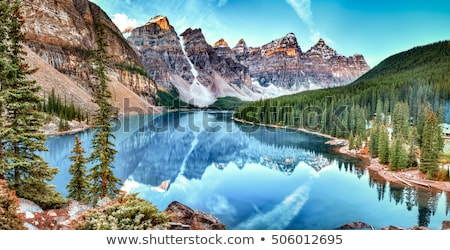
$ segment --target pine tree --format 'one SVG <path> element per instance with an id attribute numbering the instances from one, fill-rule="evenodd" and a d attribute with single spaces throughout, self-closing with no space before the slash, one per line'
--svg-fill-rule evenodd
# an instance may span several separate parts
<path id="1" fill-rule="evenodd" d="M 408 162 L 408 168 L 414 168 L 418 165 L 415 152 L 416 142 L 417 142 L 418 134 L 417 129 L 414 127 L 410 129 L 409 138 L 409 143 Z"/>
<path id="2" fill-rule="evenodd" d="M 378 143 L 379 141 L 379 149 L 378 147 L 379 155 L 379 162 L 383 164 L 385 164 L 389 163 L 389 150 L 390 152 L 389 143 L 389 135 L 388 131 L 386 127 L 382 126 L 380 131 L 379 134 Z"/>
<path id="3" fill-rule="evenodd" d="M 405 149 L 403 145 L 403 139 L 399 136 L 394 138 L 392 148 L 391 146 L 391 151 L 390 156 L 391 154 L 390 162 L 390 166 L 391 170 L 398 170 L 405 169 L 408 165 L 408 157 Z"/>
<path id="4" fill-rule="evenodd" d="M 1 172 L 8 181 L 11 188 L 15 190 L 18 196 L 34 201 L 43 208 L 52 207 L 65 201 L 49 182 L 53 179 L 58 170 L 49 166 L 37 152 L 48 150 L 44 145 L 47 137 L 39 130 L 43 126 L 44 116 L 38 108 L 42 100 L 37 94 L 39 89 L 34 81 L 28 80 L 28 76 L 34 73 L 24 61 L 23 57 L 25 53 L 23 49 L 24 35 L 21 30 L 23 23 L 21 15 L 21 2 L 17 0 L 8 5 L 8 18 L 2 20 L 1 28 L 7 30 L 6 47 L 2 46 L 1 60 L 6 62 L 7 67 L 2 70 L 2 78 L 0 95 L 2 103 L 1 107 L 6 118 L 1 130 L 2 140 L 2 157 Z M 2 8 L 6 7 L 2 3 Z"/>
<path id="5" fill-rule="evenodd" d="M 107 58 L 105 50 L 106 44 L 103 32 L 104 26 L 100 23 L 96 23 L 97 31 L 97 44 L 98 48 L 94 52 L 94 56 L 93 60 L 94 66 L 94 70 L 97 80 L 96 89 L 94 93 L 94 101 L 99 108 L 93 122 L 97 129 L 92 141 L 93 152 L 88 159 L 94 164 L 88 176 L 91 183 L 89 192 L 91 200 L 94 204 L 100 199 L 109 196 L 116 196 L 119 192 L 120 179 L 114 176 L 113 169 L 113 164 L 117 151 L 112 140 L 116 138 L 112 132 L 112 126 L 109 119 L 114 115 L 111 103 L 110 105 L 111 94 L 107 84 L 109 80 L 106 74 L 107 66 Z"/>
<path id="6" fill-rule="evenodd" d="M 87 197 L 87 193 L 89 189 L 89 183 L 87 179 L 86 172 L 87 172 L 86 167 L 87 160 L 84 156 L 85 151 L 82 146 L 82 142 L 79 140 L 78 136 L 75 136 L 75 143 L 74 147 L 72 151 L 73 155 L 68 158 L 74 163 L 70 166 L 69 172 L 72 176 L 71 180 L 66 187 L 69 193 L 67 197 L 79 201 L 86 201 Z"/>
<path id="7" fill-rule="evenodd" d="M 371 152 L 371 157 L 376 158 L 378 157 L 379 153 L 379 141 L 378 143 L 379 137 L 379 133 L 380 129 L 379 126 L 374 126 L 376 127 L 372 127 L 370 134 L 369 148 L 370 154 Z"/>
<path id="8" fill-rule="evenodd" d="M 407 138 L 409 129 L 409 109 L 408 104 L 403 102 L 398 102 L 400 103 L 395 104 L 392 117 L 393 132 L 393 136 L 401 135 Z"/>
<path id="9" fill-rule="evenodd" d="M 362 140 L 361 136 L 357 135 L 355 141 L 355 148 L 357 149 L 361 149 L 362 147 Z"/>
<path id="10" fill-rule="evenodd" d="M 441 129 L 438 123 L 438 120 L 434 112 L 432 111 L 430 105 L 426 110 L 426 119 L 424 123 L 422 134 L 421 154 L 420 163 L 420 171 L 427 174 L 430 177 L 434 178 L 436 175 L 439 168 L 438 162 L 439 156 L 439 152 L 443 149 L 439 147 L 441 144 L 439 140 L 441 140 Z"/>
<path id="11" fill-rule="evenodd" d="M 348 146 L 349 150 L 354 150 L 355 148 L 355 142 L 353 132 L 354 131 L 350 131 L 349 139 L 349 143 L 348 141 L 349 145 Z"/>

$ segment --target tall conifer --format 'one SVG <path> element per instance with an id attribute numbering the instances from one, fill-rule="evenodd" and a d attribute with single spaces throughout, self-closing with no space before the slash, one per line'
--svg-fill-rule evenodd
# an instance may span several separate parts
<path id="1" fill-rule="evenodd" d="M 44 208 L 51 207 L 64 201 L 60 194 L 48 182 L 53 179 L 58 170 L 49 166 L 37 152 L 48 150 L 44 145 L 46 138 L 40 129 L 44 124 L 43 113 L 38 109 L 42 99 L 36 94 L 40 88 L 36 86 L 36 82 L 28 79 L 28 76 L 35 72 L 24 61 L 25 52 L 23 48 L 24 36 L 21 30 L 23 23 L 21 12 L 21 2 L 17 0 L 5 5 L 2 1 L 1 8 L 6 18 L 2 20 L 0 32 L 2 41 L 1 52 L 2 69 L 1 88 L 0 92 L 2 112 L 5 116 L 0 133 L 2 145 L 0 172 L 8 181 L 11 188 L 15 190 L 18 196 L 32 200 Z"/>
<path id="2" fill-rule="evenodd" d="M 97 129 L 92 141 L 93 152 L 90 156 L 89 160 L 94 164 L 90 172 L 89 177 L 91 184 L 89 192 L 91 200 L 94 204 L 100 199 L 109 196 L 116 196 L 119 192 L 120 179 L 115 176 L 113 172 L 113 164 L 117 151 L 113 142 L 115 138 L 112 132 L 112 126 L 110 121 L 114 113 L 110 102 L 111 98 L 111 93 L 108 88 L 107 65 L 107 56 L 105 51 L 106 43 L 104 36 L 104 28 L 102 23 L 97 22 L 95 26 L 97 31 L 97 48 L 94 52 L 93 62 L 95 76 L 97 80 L 94 95 L 94 101 L 99 108 L 93 122 Z"/>
<path id="3" fill-rule="evenodd" d="M 440 140 L 442 140 L 441 135 L 441 129 L 438 123 L 438 119 L 435 114 L 431 109 L 431 106 L 427 106 L 424 124 L 422 134 L 421 154 L 420 163 L 420 171 L 426 173 L 430 177 L 435 177 L 439 168 L 438 162 L 439 154 L 442 149 Z"/>
<path id="4" fill-rule="evenodd" d="M 86 167 L 87 160 L 84 156 L 85 151 L 83 147 L 82 148 L 82 143 L 76 135 L 75 138 L 75 143 L 74 147 L 72 151 L 73 155 L 68 158 L 74 163 L 70 166 L 69 172 L 72 176 L 71 180 L 66 187 L 69 193 L 67 197 L 79 201 L 86 201 L 87 197 L 87 193 L 89 189 L 89 183 L 86 176 L 87 172 Z"/>

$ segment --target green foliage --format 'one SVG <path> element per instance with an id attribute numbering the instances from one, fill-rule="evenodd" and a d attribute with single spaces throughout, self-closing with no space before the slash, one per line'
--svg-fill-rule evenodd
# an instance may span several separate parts
<path id="1" fill-rule="evenodd" d="M 93 61 L 94 67 L 94 71 L 97 80 L 96 89 L 94 92 L 94 102 L 98 105 L 99 109 L 95 117 L 93 123 L 98 128 L 92 140 L 93 150 L 88 160 L 94 164 L 90 171 L 88 177 L 91 184 L 89 191 L 89 199 L 94 205 L 100 198 L 109 197 L 113 197 L 119 193 L 120 179 L 114 176 L 113 169 L 113 164 L 117 151 L 113 142 L 115 138 L 112 132 L 112 125 L 109 121 L 114 114 L 111 103 L 111 93 L 108 88 L 108 78 L 106 74 L 107 68 L 107 56 L 104 50 L 107 45 L 104 36 L 104 28 L 102 23 L 96 23 L 97 48 L 94 52 Z"/>
<path id="2" fill-rule="evenodd" d="M 412 118 L 413 127 L 419 124 L 419 107 L 427 101 L 432 103 L 433 110 L 437 110 L 443 102 L 450 99 L 450 76 L 448 72 L 450 65 L 450 46 L 448 40 L 413 49 L 396 55 L 384 61 L 350 85 L 335 88 L 307 91 L 292 95 L 277 98 L 246 103 L 236 110 L 235 117 L 241 119 L 258 123 L 264 123 L 277 124 L 285 121 L 285 125 L 292 127 L 299 127 L 334 135 L 338 135 L 346 138 L 350 131 L 365 138 L 365 128 L 366 120 L 374 120 L 376 112 L 381 113 L 376 120 L 380 123 L 385 122 L 388 115 L 394 115 L 394 108 L 397 103 L 404 103 L 404 107 L 410 110 L 401 114 L 398 125 L 402 131 L 408 119 L 408 112 Z M 278 109 L 280 112 L 272 112 Z M 281 106 L 281 110 L 276 107 Z"/>
<path id="3" fill-rule="evenodd" d="M 234 110 L 240 106 L 245 103 L 245 102 L 236 97 L 225 97 L 221 98 L 218 98 L 216 102 L 209 106 L 209 108 L 213 109 L 226 110 Z"/>
<path id="4" fill-rule="evenodd" d="M 390 161 L 390 169 L 393 170 L 399 170 L 406 169 L 408 165 L 408 156 L 403 144 L 403 139 L 400 137 L 395 137 L 393 141 L 392 148 L 391 146 L 390 158 L 389 163 Z"/>
<path id="5" fill-rule="evenodd" d="M 148 75 L 146 71 L 143 68 L 136 66 L 128 64 L 119 64 L 115 66 L 119 67 L 121 69 L 128 71 L 132 73 L 136 73 L 143 76 L 148 77 Z"/>
<path id="6" fill-rule="evenodd" d="M 421 164 L 421 170 L 432 176 L 436 175 L 436 153 L 443 145 L 435 127 L 430 125 L 426 110 L 440 110 L 440 116 L 435 120 L 443 120 L 442 105 L 450 100 L 450 41 L 443 41 L 419 47 L 391 56 L 351 84 L 341 87 L 302 92 L 297 94 L 271 99 L 246 103 L 239 107 L 234 114 L 236 118 L 256 123 L 284 124 L 289 127 L 302 128 L 344 138 L 352 131 L 356 137 L 366 138 L 366 121 L 372 122 L 372 127 L 369 132 L 370 138 L 368 145 L 372 157 L 377 157 L 382 153 L 382 162 L 392 158 L 395 163 L 395 168 L 404 168 L 404 161 L 411 167 L 416 164 L 414 153 L 415 144 L 410 141 L 409 129 L 413 126 L 417 131 L 418 136 L 413 140 L 421 146 L 422 155 Z M 386 150 L 386 140 L 379 141 L 386 136 L 380 136 L 382 126 L 392 126 L 394 138 L 404 137 L 401 141 L 394 142 L 391 150 Z M 410 151 L 406 160 L 403 157 L 408 142 Z"/>
<path id="7" fill-rule="evenodd" d="M 0 4 L 5 18 L 0 24 L 0 36 L 2 43 L 0 54 L 2 62 L 0 84 L 1 88 L 0 92 L 1 112 L 5 116 L 0 127 L 1 142 L 0 167 L 0 174 L 5 177 L 18 196 L 31 200 L 44 208 L 57 206 L 64 202 L 60 193 L 56 191 L 54 186 L 48 184 L 59 170 L 49 166 L 37 152 L 48 150 L 44 145 L 46 137 L 40 130 L 44 122 L 44 115 L 39 109 L 42 99 L 37 95 L 39 88 L 35 81 L 29 80 L 29 76 L 36 71 L 29 68 L 22 57 L 25 53 L 23 49 L 24 35 L 22 31 L 23 19 L 21 15 L 21 2 L 17 0 L 7 4 L 3 2 Z"/>
<path id="8" fill-rule="evenodd" d="M 389 150 L 390 152 L 389 143 L 389 136 L 388 129 L 384 126 L 382 126 L 379 133 L 378 137 L 379 149 L 378 147 L 379 155 L 379 161 L 381 164 L 385 164 L 389 163 Z"/>
<path id="9" fill-rule="evenodd" d="M 136 194 L 132 194 L 128 195 L 122 196 L 117 200 L 106 206 L 99 208 L 89 212 L 83 216 L 83 221 L 76 226 L 76 229 L 85 230 L 146 230 L 153 229 L 157 226 L 164 228 L 166 223 L 169 222 L 169 217 L 160 211 L 148 201 L 138 198 Z"/>
<path id="10" fill-rule="evenodd" d="M 172 109 L 177 109 L 181 107 L 190 107 L 192 106 L 180 100 L 179 94 L 176 89 L 173 89 L 169 90 L 158 87 L 157 93 L 158 97 L 158 104 L 159 106 L 163 106 Z"/>
<path id="11" fill-rule="evenodd" d="M 420 167 L 420 171 L 427 174 L 430 178 L 436 177 L 437 172 L 439 168 L 438 162 L 439 160 L 439 154 L 442 150 L 440 141 L 441 140 L 441 128 L 439 127 L 438 120 L 434 112 L 432 111 L 429 105 L 425 112 L 426 118 L 423 128 L 422 135 L 421 154 Z"/>
<path id="12" fill-rule="evenodd" d="M 62 121 L 60 125 L 60 130 L 68 130 L 64 126 L 64 121 L 76 120 L 80 122 L 86 119 L 86 114 L 78 107 L 72 102 L 68 103 L 67 102 L 66 98 L 63 99 L 56 95 L 53 88 L 51 93 L 41 105 L 40 110 L 52 115 L 57 115 Z"/>
<path id="13" fill-rule="evenodd" d="M 415 152 L 418 135 L 417 129 L 414 127 L 410 129 L 409 136 L 409 143 L 408 162 L 408 168 L 414 168 L 418 166 L 418 164 Z"/>
<path id="14" fill-rule="evenodd" d="M 349 150 L 354 150 L 355 148 L 355 139 L 353 133 L 353 131 L 350 131 L 350 134 L 348 140 L 348 146 Z"/>
<path id="15" fill-rule="evenodd" d="M 371 129 L 370 133 L 369 150 L 371 154 L 371 157 L 376 158 L 379 156 L 379 144 L 380 132 L 381 128 L 377 125 Z"/>
<path id="16" fill-rule="evenodd" d="M 74 163 L 70 166 L 69 172 L 72 176 L 70 182 L 66 186 L 68 193 L 69 191 L 68 197 L 78 201 L 82 202 L 87 200 L 87 195 L 89 188 L 89 183 L 87 179 L 86 172 L 87 172 L 86 167 L 87 160 L 84 156 L 85 151 L 82 146 L 82 142 L 79 140 L 78 136 L 75 136 L 75 143 L 74 147 L 72 151 L 73 155 L 68 158 Z"/>
<path id="17" fill-rule="evenodd" d="M 395 104 L 392 116 L 393 136 L 408 136 L 409 128 L 409 108 L 407 103 L 403 102 L 399 102 Z"/>

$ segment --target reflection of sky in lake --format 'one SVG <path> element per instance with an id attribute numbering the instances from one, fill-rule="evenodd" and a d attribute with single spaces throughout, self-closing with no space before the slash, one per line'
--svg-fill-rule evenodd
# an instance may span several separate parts
<path id="1" fill-rule="evenodd" d="M 282 129 L 271 129 L 242 126 L 231 122 L 226 115 L 197 112 L 186 114 L 165 114 L 153 120 L 147 118 L 139 123 L 138 116 L 128 117 L 116 134 L 116 143 L 119 153 L 116 158 L 115 173 L 125 181 L 125 188 L 131 192 L 138 192 L 140 196 L 150 201 L 162 210 L 173 200 L 179 201 L 197 210 L 212 213 L 231 229 L 332 229 L 352 221 L 363 221 L 378 227 L 390 225 L 410 226 L 420 224 L 428 225 L 433 228 L 439 228 L 443 219 L 448 219 L 445 194 L 398 187 L 377 179 L 365 170 L 354 165 L 361 164 L 358 160 L 335 154 L 324 143 L 326 139 L 298 132 L 288 132 Z M 54 166 L 62 166 L 54 182 L 62 192 L 66 192 L 64 188 L 70 177 L 67 173 L 69 153 L 73 146 L 73 136 L 52 137 L 48 142 L 49 151 L 44 157 Z M 220 124 L 223 129 L 216 131 L 207 130 L 202 122 L 207 114 L 210 128 Z M 93 132 L 80 133 L 81 140 L 88 145 Z M 166 192 L 157 186 L 166 181 L 169 185 Z M 164 131 L 155 132 L 155 126 Z"/>

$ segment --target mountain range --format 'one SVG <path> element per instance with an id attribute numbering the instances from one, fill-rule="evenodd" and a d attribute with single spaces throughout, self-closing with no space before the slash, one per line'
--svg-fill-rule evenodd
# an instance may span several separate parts
<path id="1" fill-rule="evenodd" d="M 126 39 L 120 31 L 103 10 L 95 4 L 86 0 L 23 0 L 23 7 L 25 22 L 23 28 L 27 37 L 26 49 L 28 53 L 25 60 L 32 66 L 40 69 L 32 76 L 42 88 L 44 96 L 54 89 L 56 94 L 78 104 L 85 110 L 90 111 L 95 110 L 95 104 L 91 102 L 93 69 L 89 59 L 96 47 L 96 33 L 100 25 L 105 28 L 105 35 L 107 43 L 106 51 L 110 59 L 108 75 L 113 96 L 113 105 L 118 107 L 122 113 L 137 112 L 158 112 L 160 101 L 158 95 L 159 90 L 177 94 L 182 101 L 201 107 L 209 106 L 221 97 L 236 97 L 245 101 L 269 98 L 313 89 L 326 88 L 345 85 L 350 83 L 370 69 L 363 56 L 358 54 L 348 57 L 339 54 L 331 48 L 321 39 L 313 47 L 306 51 L 302 51 L 294 34 L 290 33 L 283 37 L 272 41 L 260 47 L 248 47 L 242 38 L 232 49 L 223 38 L 212 45 L 207 43 L 201 29 L 189 28 L 178 35 L 165 16 L 156 16 L 144 25 L 133 29 Z"/>

